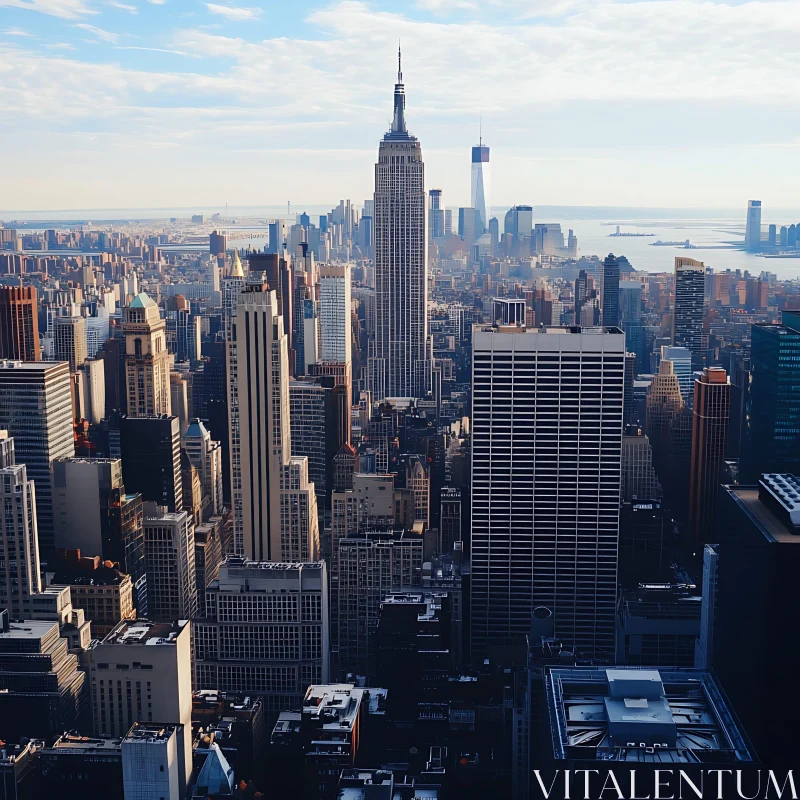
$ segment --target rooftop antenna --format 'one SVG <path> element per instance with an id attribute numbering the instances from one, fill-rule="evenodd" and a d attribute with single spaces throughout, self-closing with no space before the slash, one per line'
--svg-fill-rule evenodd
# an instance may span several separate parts
<path id="1" fill-rule="evenodd" d="M 398 83 L 402 83 L 401 59 L 401 52 L 400 39 L 398 39 Z"/>
<path id="2" fill-rule="evenodd" d="M 480 116 L 479 119 L 479 146 L 482 146 L 482 116 Z"/>

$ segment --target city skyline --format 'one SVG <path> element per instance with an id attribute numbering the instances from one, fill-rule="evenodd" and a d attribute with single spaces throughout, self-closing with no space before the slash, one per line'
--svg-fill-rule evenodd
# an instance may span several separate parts
<path id="1" fill-rule="evenodd" d="M 0 212 L 0 799 L 119 800 L 364 800 L 527 800 L 651 793 L 727 796 L 794 796 L 798 697 L 791 632 L 800 620 L 793 594 L 800 550 L 800 212 L 786 210 L 795 154 L 793 95 L 800 4 L 727 0 L 487 0 L 336 0 L 238 6 L 228 0 L 0 0 L 2 203 L 81 204 L 96 209 Z"/>
<path id="2" fill-rule="evenodd" d="M 771 207 L 793 204 L 792 167 L 800 158 L 795 136 L 796 113 L 787 108 L 797 57 L 791 47 L 800 19 L 786 4 L 670 3 L 654 15 L 652 3 L 570 3 L 542 11 L 507 0 L 483 10 L 468 3 L 421 2 L 400 12 L 396 5 L 353 2 L 304 6 L 294 11 L 269 4 L 257 8 L 184 2 L 99 4 L 88 0 L 3 0 L 0 4 L 0 53 L 9 105 L 17 110 L 0 130 L 5 148 L 23 155 L 11 163 L 6 178 L 18 209 L 122 207 L 181 204 L 187 202 L 284 203 L 283 185 L 312 186 L 319 197 L 368 196 L 374 135 L 385 129 L 391 111 L 382 92 L 390 78 L 397 39 L 405 41 L 407 85 L 417 100 L 414 131 L 425 141 L 431 186 L 441 186 L 455 205 L 467 205 L 470 189 L 466 165 L 483 117 L 483 135 L 492 147 L 492 201 L 566 204 L 577 198 L 590 205 L 681 206 L 729 205 L 731 197 L 760 197 Z M 703 71 L 699 81 L 686 52 L 694 51 L 680 23 L 691 13 L 695 32 L 725 28 L 726 43 L 703 40 Z M 44 151 L 69 168 L 57 172 L 25 156 Z M 114 168 L 115 182 L 91 168 L 100 158 Z M 621 49 L 626 59 L 603 59 L 601 55 Z M 487 57 L 493 51 L 514 54 L 506 61 Z M 584 124 L 596 114 L 598 125 Z"/>

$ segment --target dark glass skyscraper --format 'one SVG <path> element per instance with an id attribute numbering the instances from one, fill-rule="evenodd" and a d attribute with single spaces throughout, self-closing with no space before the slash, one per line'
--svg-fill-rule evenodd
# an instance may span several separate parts
<path id="1" fill-rule="evenodd" d="M 675 297 L 673 331 L 673 345 L 687 347 L 691 351 L 693 369 L 702 367 L 701 343 L 705 284 L 705 268 L 703 262 L 684 257 L 675 257 Z"/>
<path id="2" fill-rule="evenodd" d="M 625 348 L 624 335 L 606 328 L 579 332 L 574 328 L 527 329 L 475 327 L 473 339 L 473 420 L 471 546 L 472 571 L 470 623 L 473 658 L 484 658 L 491 645 L 510 639 L 522 640 L 530 630 L 531 615 L 539 605 L 552 612 L 555 635 L 588 655 L 613 657 L 617 582 Z"/>
<path id="3" fill-rule="evenodd" d="M 729 421 L 730 393 L 731 387 L 725 370 L 717 367 L 703 369 L 703 374 L 694 384 L 694 401 L 693 412 L 689 514 L 690 536 L 695 543 L 708 543 L 716 539 L 716 512 L 718 488 L 721 482 L 723 460 L 726 447 Z"/>
<path id="4" fill-rule="evenodd" d="M 750 384 L 747 398 L 741 461 L 742 481 L 753 483 L 764 473 L 789 473 L 800 475 L 800 311 L 782 313 L 782 325 L 753 325 L 751 336 Z"/>
<path id="5" fill-rule="evenodd" d="M 619 302 L 620 264 L 616 257 L 611 252 L 603 261 L 603 294 L 602 325 L 607 326 L 619 326 Z"/>

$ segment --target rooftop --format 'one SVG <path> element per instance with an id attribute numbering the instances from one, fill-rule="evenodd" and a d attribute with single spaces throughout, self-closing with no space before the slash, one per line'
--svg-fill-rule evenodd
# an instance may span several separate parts
<path id="1" fill-rule="evenodd" d="M 54 369 L 69 370 L 69 366 L 68 362 L 54 361 L 40 361 L 32 362 L 26 361 L 0 360 L 0 369 L 29 372 L 42 372 Z"/>
<path id="2" fill-rule="evenodd" d="M 800 527 L 800 480 L 792 474 L 763 474 L 759 482 L 760 490 L 759 495 L 762 501 L 772 506 L 780 518 L 790 526 L 796 528 Z"/>
<path id="3" fill-rule="evenodd" d="M 562 760 L 667 763 L 724 763 L 753 761 L 753 755 L 711 673 L 688 669 L 591 668 L 550 669 L 547 679 L 547 692 L 555 757 Z"/>
<path id="4" fill-rule="evenodd" d="M 127 743 L 131 742 L 160 744 L 168 740 L 176 731 L 177 726 L 174 724 L 152 723 L 147 723 L 135 722 L 122 742 Z"/>
<path id="5" fill-rule="evenodd" d="M 158 623 L 142 619 L 137 620 L 123 620 L 103 639 L 101 644 L 126 645 L 173 645 L 181 631 L 188 625 L 188 621 L 182 620 L 176 624 L 170 623 Z"/>
<path id="6" fill-rule="evenodd" d="M 17 620 L 19 621 L 11 621 L 8 630 L 0 630 L 0 640 L 11 640 L 28 639 L 33 640 L 40 639 L 48 635 L 54 628 L 58 629 L 58 623 L 51 621 Z"/>
<path id="7" fill-rule="evenodd" d="M 780 514 L 780 506 L 777 502 L 771 503 L 765 502 L 761 495 L 761 487 L 755 486 L 729 485 L 724 488 L 759 529 L 765 537 L 775 542 L 788 543 L 800 543 L 800 537 Z"/>
<path id="8" fill-rule="evenodd" d="M 490 325 L 480 324 L 476 326 L 482 333 L 507 334 L 525 334 L 529 335 L 538 334 L 561 335 L 587 335 L 624 334 L 620 328 L 612 326 L 571 326 L 567 327 L 557 326 L 547 326 L 533 327 L 510 325 Z"/>
<path id="9" fill-rule="evenodd" d="M 45 753 L 55 751 L 59 753 L 84 754 L 104 752 L 111 753 L 119 753 L 122 739 L 112 737 L 92 737 L 71 733 L 65 733 L 55 741 L 51 747 L 46 749 Z"/>
<path id="10" fill-rule="evenodd" d="M 387 689 L 357 687 L 353 684 L 326 684 L 324 685 L 313 685 L 308 688 L 303 702 L 302 716 L 319 721 L 322 730 L 335 731 L 352 730 L 357 719 L 361 702 L 367 698 L 369 703 L 369 714 L 384 713 Z"/>
<path id="11" fill-rule="evenodd" d="M 134 298 L 129 307 L 132 308 L 140 308 L 157 307 L 157 305 L 147 293 L 141 292 Z"/>

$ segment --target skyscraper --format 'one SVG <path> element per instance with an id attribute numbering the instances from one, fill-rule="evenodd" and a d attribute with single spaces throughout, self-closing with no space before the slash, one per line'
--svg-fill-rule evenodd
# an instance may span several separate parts
<path id="1" fill-rule="evenodd" d="M 122 463 L 120 459 L 58 458 L 52 464 L 55 545 L 58 549 L 81 550 L 84 555 L 118 563 L 121 571 L 130 576 L 133 583 L 138 616 L 147 616 L 146 578 L 142 522 L 142 499 L 140 494 L 128 494 L 122 480 Z M 155 466 L 155 458 L 150 465 Z"/>
<path id="2" fill-rule="evenodd" d="M 646 396 L 646 430 L 653 448 L 654 463 L 660 475 L 664 475 L 664 467 L 669 440 L 672 420 L 684 407 L 679 380 L 675 372 L 675 365 L 673 361 L 662 360 L 659 366 L 659 373 L 654 375 Z"/>
<path id="3" fill-rule="evenodd" d="M 694 379 L 692 373 L 692 363 L 691 352 L 685 347 L 661 346 L 661 361 L 671 361 L 673 365 L 673 372 L 677 376 L 684 405 L 690 408 L 692 407 L 694 395 Z"/>
<path id="4" fill-rule="evenodd" d="M 788 473 L 800 475 L 800 380 L 800 312 L 783 312 L 781 325 L 752 325 L 751 333 L 750 385 L 747 394 L 741 462 L 742 480 L 754 484 L 763 473 Z"/>
<path id="5" fill-rule="evenodd" d="M 196 589 L 194 523 L 185 509 L 177 513 L 168 512 L 160 506 L 155 516 L 145 516 L 143 525 L 146 572 L 148 577 L 148 614 L 150 619 L 161 622 L 193 618 L 197 612 L 197 593 Z"/>
<path id="6" fill-rule="evenodd" d="M 747 212 L 745 238 L 745 249 L 750 252 L 761 252 L 761 200 L 750 200 L 748 203 Z"/>
<path id="7" fill-rule="evenodd" d="M 718 490 L 721 483 L 723 462 L 727 439 L 731 386 L 725 370 L 717 367 L 704 368 L 701 378 L 695 381 L 694 412 L 692 431 L 692 444 L 689 517 L 690 536 L 695 543 L 704 544 L 716 539 L 716 511 Z"/>
<path id="8" fill-rule="evenodd" d="M 238 375 L 237 344 L 235 332 L 235 323 L 239 297 L 245 285 L 244 274 L 238 252 L 234 251 L 231 272 L 222 282 L 223 318 L 226 354 L 226 367 L 227 375 L 230 478 L 234 518 L 234 551 L 238 554 L 243 554 L 242 502 L 238 390 Z"/>
<path id="9" fill-rule="evenodd" d="M 318 558 L 319 537 L 316 500 L 313 483 L 309 482 L 307 459 L 291 457 L 288 346 L 276 293 L 263 286 L 252 285 L 240 294 L 236 320 L 238 371 L 239 427 L 240 435 L 243 545 L 246 557 L 261 561 L 312 561 Z"/>
<path id="10" fill-rule="evenodd" d="M 28 479 L 25 464 L 15 465 L 13 438 L 8 437 L 7 431 L 0 431 L 0 564 L 0 607 L 8 608 L 11 617 L 17 619 L 30 619 L 33 615 L 31 596 L 41 592 L 42 586 L 40 567 L 34 484 Z"/>
<path id="11" fill-rule="evenodd" d="M 489 158 L 490 150 L 488 146 L 483 146 L 481 137 L 479 145 L 472 147 L 471 182 L 471 206 L 476 212 L 476 234 L 479 235 L 488 230 L 489 219 L 488 215 L 489 183 Z"/>
<path id="12" fill-rule="evenodd" d="M 603 260 L 603 290 L 602 325 L 618 327 L 620 323 L 619 315 L 620 285 L 620 265 L 618 259 L 611 253 Z"/>
<path id="13" fill-rule="evenodd" d="M 53 323 L 54 345 L 55 360 L 68 362 L 70 366 L 70 372 L 76 372 L 78 365 L 83 363 L 87 356 L 86 320 L 80 316 L 55 317 Z"/>
<path id="14" fill-rule="evenodd" d="M 567 328 L 551 328 L 547 331 L 476 327 L 473 334 L 472 557 L 472 658 L 481 657 L 492 641 L 523 637 L 529 631 L 532 611 L 541 605 L 554 614 L 555 636 L 588 654 L 613 653 L 614 643 L 619 517 L 625 335 L 596 327 L 579 333 Z"/>
<path id="15" fill-rule="evenodd" d="M 157 304 L 145 293 L 139 293 L 125 310 L 123 329 L 126 349 L 125 353 L 127 404 L 128 415 L 132 417 L 169 415 L 171 411 L 170 380 L 170 363 L 166 340 L 166 323 L 161 318 Z"/>
<path id="16" fill-rule="evenodd" d="M 191 668 L 191 624 L 185 619 L 160 624 L 146 619 L 122 620 L 101 642 L 95 642 L 88 655 L 91 668 L 86 671 L 87 679 L 91 678 L 92 707 L 95 735 L 123 738 L 135 722 L 157 722 L 162 719 L 179 724 L 178 769 L 187 778 L 191 773 L 192 745 L 191 727 L 192 693 Z"/>
<path id="17" fill-rule="evenodd" d="M 391 128 L 380 143 L 375 173 L 375 338 L 369 365 L 369 378 L 374 402 L 389 397 L 421 397 L 428 391 L 430 366 L 427 348 L 428 331 L 427 314 L 427 256 L 425 218 L 424 168 L 419 141 L 408 133 L 405 120 L 405 97 L 398 51 L 398 77 L 394 93 L 394 114 Z"/>
<path id="18" fill-rule="evenodd" d="M 178 418 L 166 416 L 159 417 L 127 417 L 120 420 L 120 443 L 124 484 L 128 491 L 142 494 L 142 499 L 166 507 L 169 512 L 180 512 L 183 506 L 183 497 L 180 461 L 180 426 Z"/>
<path id="19" fill-rule="evenodd" d="M 16 462 L 27 466 L 27 478 L 35 482 L 36 507 L 40 550 L 44 556 L 52 554 L 54 547 L 54 533 L 51 464 L 57 458 L 74 456 L 74 441 L 69 366 L 62 362 L 36 362 L 2 361 L 0 365 L 0 429 L 6 429 L 14 439 Z"/>
<path id="20" fill-rule="evenodd" d="M 0 358 L 27 361 L 41 361 L 41 348 L 38 330 L 38 305 L 36 288 L 31 286 L 17 287 L 0 287 Z"/>
<path id="21" fill-rule="evenodd" d="M 428 229 L 428 235 L 429 241 L 444 237 L 445 233 L 445 227 L 444 218 L 445 210 L 442 201 L 442 189 L 430 189 L 429 194 Z"/>
<path id="22" fill-rule="evenodd" d="M 342 265 L 321 265 L 319 271 L 320 359 L 324 362 L 336 362 L 350 365 L 352 363 L 351 348 L 352 333 L 351 328 L 352 307 L 351 298 L 351 271 L 349 263 Z"/>
<path id="23" fill-rule="evenodd" d="M 691 353 L 692 365 L 696 370 L 702 366 L 701 343 L 705 285 L 705 268 L 703 262 L 684 257 L 675 257 L 675 298 L 673 328 L 673 345 L 687 347 Z"/>
<path id="24" fill-rule="evenodd" d="M 714 625 L 713 666 L 758 752 L 766 761 L 788 767 L 796 762 L 794 731 L 800 716 L 800 700 L 793 691 L 797 678 L 796 659 L 774 658 L 775 643 L 786 641 L 800 625 L 800 607 L 797 602 L 797 577 L 800 570 L 800 506 L 795 498 L 800 492 L 800 479 L 794 475 L 777 473 L 762 476 L 756 483 L 723 486 L 720 492 L 720 533 L 717 598 Z M 753 675 L 766 675 L 767 679 L 753 681 Z"/>
<path id="25" fill-rule="evenodd" d="M 214 687 L 221 691 L 253 693 L 263 696 L 266 707 L 272 712 L 298 708 L 309 684 L 329 681 L 329 630 L 328 583 L 325 563 L 295 563 L 256 562 L 232 556 L 220 568 L 219 577 L 206 587 L 206 606 L 197 620 L 193 621 L 193 668 L 195 685 Z"/>
<path id="26" fill-rule="evenodd" d="M 210 515 L 218 515 L 222 513 L 223 506 L 222 491 L 222 449 L 220 443 L 212 440 L 210 434 L 200 419 L 192 419 L 183 439 L 183 445 L 190 461 L 198 470 L 201 476 L 203 492 L 208 501 Z"/>

